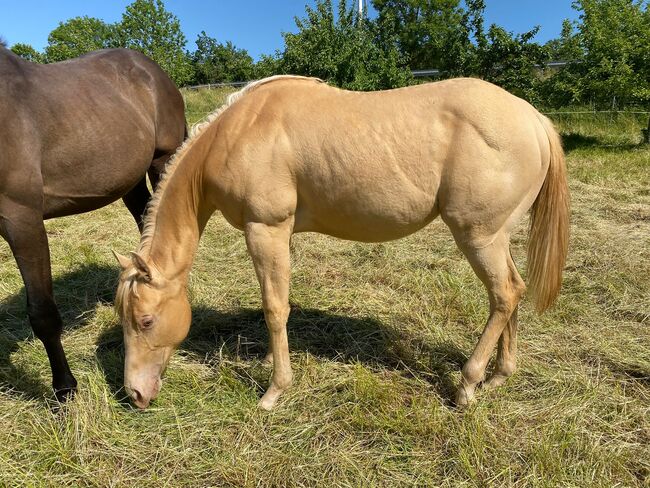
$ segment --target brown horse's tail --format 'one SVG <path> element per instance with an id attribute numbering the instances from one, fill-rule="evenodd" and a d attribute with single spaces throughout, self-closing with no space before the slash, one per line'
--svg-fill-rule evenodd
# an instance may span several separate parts
<path id="1" fill-rule="evenodd" d="M 546 132 L 550 145 L 550 164 L 542 187 L 531 209 L 528 251 L 528 284 L 535 301 L 537 311 L 541 313 L 552 305 L 560 291 L 563 271 L 568 250 L 569 230 L 570 199 L 567 178 L 565 160 L 560 137 L 547 117 L 538 116 Z"/>

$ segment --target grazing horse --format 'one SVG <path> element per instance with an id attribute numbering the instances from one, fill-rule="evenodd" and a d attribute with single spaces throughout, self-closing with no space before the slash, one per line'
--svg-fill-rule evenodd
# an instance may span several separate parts
<path id="1" fill-rule="evenodd" d="M 363 93 L 340 90 L 312 78 L 274 77 L 256 82 L 236 94 L 188 139 L 171 161 L 148 210 L 139 249 L 128 257 L 115 254 L 122 268 L 115 303 L 122 320 L 125 342 L 125 389 L 137 406 L 145 409 L 161 388 L 161 376 L 173 351 L 187 335 L 191 319 L 187 290 L 188 276 L 201 234 L 211 214 L 218 208 L 230 224 L 245 232 L 245 240 L 261 287 L 263 308 L 270 337 L 268 360 L 273 362 L 271 383 L 259 405 L 269 410 L 292 381 L 286 326 L 289 313 L 290 237 L 295 232 L 318 232 L 348 240 L 375 242 L 400 238 L 417 231 L 440 215 L 487 290 L 491 310 L 484 331 L 463 369 L 456 403 L 467 405 L 483 378 L 490 355 L 499 342 L 495 370 L 484 386 L 499 387 L 515 369 L 517 307 L 525 288 L 509 252 L 510 232 L 532 206 L 528 256 L 528 279 L 540 313 L 552 304 L 559 292 L 568 244 L 569 198 L 564 158 L 560 139 L 550 122 L 526 102 L 489 83 L 474 79 L 457 79 L 380 92 Z"/>
<path id="2" fill-rule="evenodd" d="M 0 233 L 9 243 L 25 284 L 29 319 L 36 336 L 43 342 L 50 362 L 56 396 L 62 401 L 76 388 L 76 381 L 70 370 L 61 344 L 62 322 L 53 297 L 49 250 L 44 219 L 90 211 L 122 198 L 141 229 L 143 214 L 150 195 L 146 185 L 147 171 L 153 184 L 157 185 L 165 164 L 185 137 L 184 103 L 178 89 L 157 64 L 138 52 L 120 49 L 98 51 L 69 61 L 45 65 L 28 62 L 0 46 L 0 199 Z"/>

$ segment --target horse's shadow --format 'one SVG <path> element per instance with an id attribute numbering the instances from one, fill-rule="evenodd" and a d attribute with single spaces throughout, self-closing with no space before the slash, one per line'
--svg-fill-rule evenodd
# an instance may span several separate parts
<path id="1" fill-rule="evenodd" d="M 372 318 L 357 318 L 293 306 L 288 322 L 289 347 L 291 351 L 304 351 L 318 358 L 348 363 L 360 362 L 373 368 L 388 368 L 409 376 L 416 376 L 430 383 L 445 402 L 452 402 L 455 385 L 452 375 L 458 371 L 466 359 L 466 355 L 452 343 L 447 342 L 430 345 L 419 339 L 397 331 Z M 260 361 L 267 352 L 268 340 L 262 309 L 242 309 L 231 312 L 222 312 L 207 307 L 199 306 L 192 309 L 193 321 L 190 333 L 179 349 L 178 354 L 202 358 L 224 357 L 230 360 L 247 361 Z M 99 339 L 97 357 L 107 381 L 117 398 L 123 397 L 123 354 L 121 329 L 117 326 L 106 331 Z M 258 388 L 257 383 L 249 377 L 251 388 Z"/>
<path id="2" fill-rule="evenodd" d="M 288 324 L 289 346 L 292 351 L 305 351 L 316 357 L 346 363 L 360 362 L 373 368 L 388 368 L 408 376 L 415 376 L 430 383 L 443 400 L 451 403 L 454 391 L 454 373 L 458 371 L 466 359 L 466 354 L 450 342 L 430 344 L 418 337 L 385 324 L 372 317 L 360 318 L 292 306 Z M 257 361 L 263 358 L 267 349 L 268 339 L 262 309 L 242 309 L 224 312 L 200 305 L 192 308 L 193 320 L 190 333 L 179 349 L 178 354 L 204 358 L 220 356 L 245 361 Z M 55 296 L 67 330 L 85 326 L 92 322 L 97 302 L 111 303 L 118 277 L 118 268 L 105 265 L 90 264 L 57 278 L 54 282 Z M 43 398 L 51 396 L 49 385 L 40 378 L 11 360 L 11 354 L 18 349 L 20 342 L 28 340 L 36 341 L 25 317 L 24 290 L 0 305 L 0 318 L 9 317 L 8 324 L 0 329 L 0 383 L 7 385 L 14 391 L 32 398 Z M 123 351 L 121 326 L 116 322 L 114 326 L 103 331 L 96 342 L 96 358 L 113 393 L 118 400 L 123 400 Z"/>
<path id="3" fill-rule="evenodd" d="M 625 150 L 630 150 L 643 147 L 643 143 L 639 142 L 635 143 L 630 142 L 614 143 L 609 143 L 596 136 L 583 134 L 576 132 L 562 133 L 562 143 L 564 150 L 567 154 L 580 149 L 585 149 L 598 148 L 605 151 L 609 151 L 613 152 Z"/>

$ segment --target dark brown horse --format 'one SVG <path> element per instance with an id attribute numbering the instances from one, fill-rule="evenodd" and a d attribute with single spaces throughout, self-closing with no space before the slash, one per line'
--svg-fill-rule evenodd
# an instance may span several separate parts
<path id="1" fill-rule="evenodd" d="M 31 64 L 0 45 L 0 233 L 9 243 L 25 284 L 29 319 L 36 336 L 44 343 L 50 362 L 55 394 L 62 401 L 76 388 L 76 381 L 69 368 L 61 342 L 62 322 L 53 297 L 48 241 L 42 220 L 94 210 L 122 198 L 141 230 L 143 212 L 150 197 L 146 184 L 146 173 L 155 187 L 166 162 L 185 137 L 184 102 L 176 86 L 157 64 L 138 52 L 120 49 L 98 51 L 73 60 L 47 65 Z"/>

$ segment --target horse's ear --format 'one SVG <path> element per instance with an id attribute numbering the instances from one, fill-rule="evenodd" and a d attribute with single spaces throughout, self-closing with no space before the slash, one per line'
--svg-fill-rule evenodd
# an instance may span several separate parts
<path id="1" fill-rule="evenodd" d="M 138 276 L 146 282 L 151 282 L 152 278 L 152 274 L 149 266 L 146 262 L 145 259 L 136 252 L 130 252 L 132 262 L 135 266 L 138 272 Z"/>
<path id="2" fill-rule="evenodd" d="M 124 270 L 129 266 L 132 264 L 132 260 L 130 258 L 120 254 L 113 250 L 112 252 L 119 264 L 122 269 L 123 270 Z"/>

